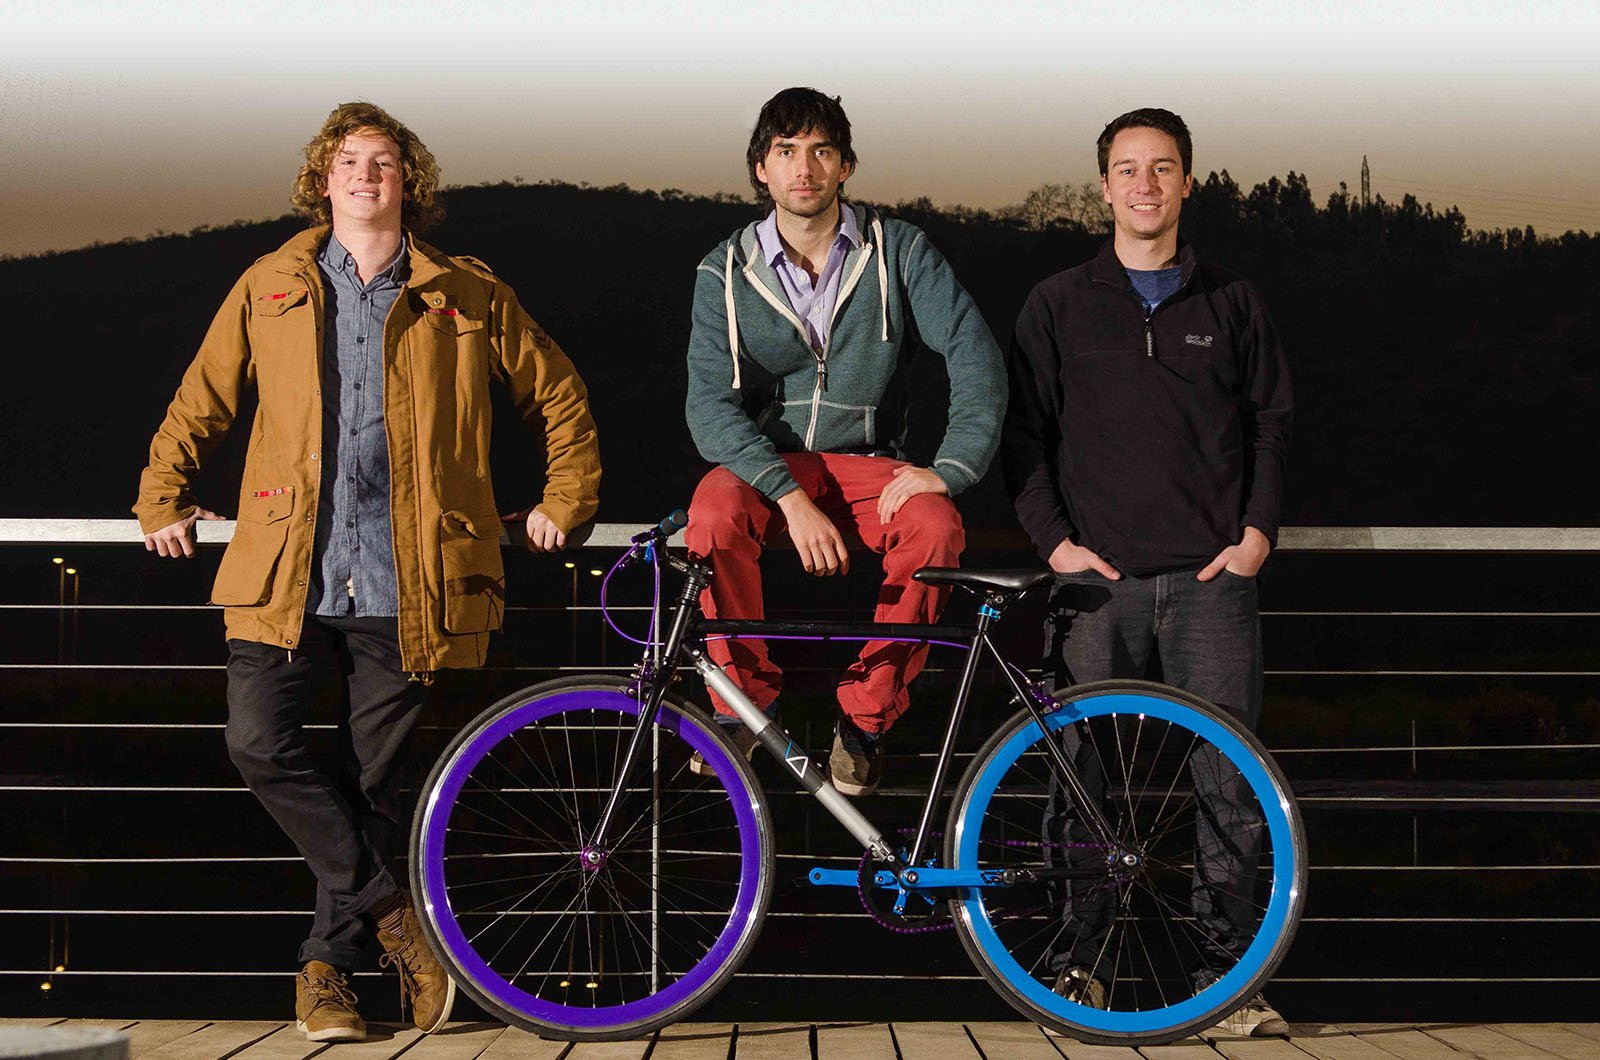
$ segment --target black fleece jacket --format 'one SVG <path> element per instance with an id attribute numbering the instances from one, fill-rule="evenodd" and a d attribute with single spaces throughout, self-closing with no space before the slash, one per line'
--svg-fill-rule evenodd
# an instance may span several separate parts
<path id="1" fill-rule="evenodd" d="M 1181 287 L 1148 316 L 1109 240 L 1094 261 L 1057 274 L 1036 285 L 1020 314 L 1008 358 L 1011 395 L 1001 449 L 1003 475 L 1022 525 L 1043 558 L 1068 538 L 1096 552 L 1126 574 L 1147 575 L 1205 565 L 1253 525 L 1276 546 L 1285 457 L 1290 435 L 1293 399 L 1286 359 L 1258 291 L 1246 279 L 1196 259 L 1188 245 L 1180 246 Z"/>

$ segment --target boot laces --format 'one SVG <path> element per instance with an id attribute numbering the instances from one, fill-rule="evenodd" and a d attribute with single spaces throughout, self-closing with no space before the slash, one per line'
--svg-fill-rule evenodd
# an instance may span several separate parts
<path id="1" fill-rule="evenodd" d="M 398 949 L 384 953 L 380 958 L 380 967 L 395 967 L 400 980 L 400 989 L 402 1017 L 409 1010 L 414 1009 L 412 1002 L 420 987 L 412 970 L 413 954 L 418 941 L 398 929 L 392 933 L 403 943 Z"/>
<path id="2" fill-rule="evenodd" d="M 308 988 L 316 1000 L 313 1010 L 324 1005 L 339 1005 L 354 1010 L 358 1001 L 356 994 L 348 987 L 348 978 L 341 974 L 333 977 L 315 976 L 303 972 Z"/>

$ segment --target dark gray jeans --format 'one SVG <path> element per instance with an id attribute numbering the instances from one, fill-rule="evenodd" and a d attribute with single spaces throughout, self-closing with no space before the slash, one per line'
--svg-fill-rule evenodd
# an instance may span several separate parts
<path id="1" fill-rule="evenodd" d="M 300 948 L 298 961 L 322 960 L 346 971 L 357 967 L 374 930 L 366 912 L 400 888 L 389 867 L 405 836 L 402 785 L 409 739 L 426 695 L 426 686 L 401 670 L 396 618 L 330 618 L 306 614 L 300 645 L 293 650 L 242 640 L 229 640 L 227 747 L 247 785 L 305 859 L 317 881 L 313 931 Z M 339 682 L 335 761 L 325 764 L 309 751 L 304 729 L 327 682 Z"/>
<path id="2" fill-rule="evenodd" d="M 1195 569 L 1112 581 L 1092 571 L 1057 576 L 1047 617 L 1044 667 L 1047 683 L 1059 687 L 1114 678 L 1153 678 L 1205 698 L 1255 729 L 1262 711 L 1263 671 L 1256 581 L 1223 571 L 1209 582 L 1198 582 Z M 1245 897 L 1251 892 L 1260 851 L 1259 816 L 1241 781 L 1208 746 L 1192 756 L 1189 765 L 1197 796 L 1196 870 L 1191 887 L 1191 907 L 1214 948 L 1192 972 L 1198 977 L 1228 969 L 1254 933 L 1256 914 Z M 1054 971 L 1070 965 L 1094 968 L 1103 958 L 1116 890 L 1101 888 L 1064 905 L 1064 926 L 1049 960 Z M 1063 744 L 1093 796 L 1104 796 L 1105 779 L 1098 756 L 1073 726 L 1063 729 Z M 1052 794 L 1045 821 L 1047 842 L 1088 843 L 1090 837 L 1056 791 Z M 1094 850 L 1075 846 L 1067 860 L 1096 858 Z"/>

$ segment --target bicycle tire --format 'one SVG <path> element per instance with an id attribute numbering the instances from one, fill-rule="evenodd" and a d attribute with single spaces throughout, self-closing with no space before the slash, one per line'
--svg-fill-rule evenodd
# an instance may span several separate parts
<path id="1" fill-rule="evenodd" d="M 596 870 L 578 860 L 611 787 L 640 706 L 616 677 L 589 676 L 544 683 L 516 692 L 489 708 L 458 734 L 439 758 L 420 794 L 412 828 L 410 877 L 424 936 L 460 988 L 490 1013 L 547 1037 L 576 1041 L 630 1039 L 685 1017 L 714 995 L 749 955 L 770 902 L 774 876 L 773 839 L 765 799 L 750 765 L 707 714 L 669 695 L 657 714 L 643 764 L 623 794 L 606 858 Z M 690 754 L 702 753 L 716 775 L 702 780 L 686 771 Z"/>
<path id="2" fill-rule="evenodd" d="M 1115 854 L 1074 827 L 1073 815 L 1057 811 L 1063 791 L 1033 715 L 1023 710 L 1006 722 L 975 756 L 958 787 L 946 832 L 946 864 L 957 869 L 1012 869 L 1016 886 L 964 888 L 950 903 L 957 934 L 985 978 L 1020 1012 L 1050 1029 L 1096 1044 L 1160 1044 L 1214 1025 L 1260 991 L 1287 953 L 1304 905 L 1308 868 L 1303 826 L 1286 780 L 1258 739 L 1236 720 L 1203 699 L 1163 685 L 1139 681 L 1105 681 L 1064 689 L 1045 720 L 1054 739 L 1070 725 L 1085 773 L 1103 780 L 1099 801 L 1122 849 L 1139 851 L 1137 865 L 1107 863 Z M 1199 883 L 1201 797 L 1194 788 L 1200 777 L 1232 783 L 1239 805 L 1232 826 L 1208 833 L 1238 850 L 1263 834 L 1260 853 L 1234 863 L 1255 876 L 1249 888 L 1207 863 L 1218 886 Z M 1053 990 L 1057 975 L 1068 965 L 1088 970 L 1104 992 L 1101 1008 L 1069 999 Z M 1213 798 L 1206 816 L 1210 829 L 1228 815 Z M 1236 902 L 1234 920 L 1218 913 L 1212 903 Z"/>

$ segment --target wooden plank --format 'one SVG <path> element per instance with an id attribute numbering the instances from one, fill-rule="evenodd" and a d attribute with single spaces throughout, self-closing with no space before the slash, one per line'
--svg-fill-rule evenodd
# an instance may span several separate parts
<path id="1" fill-rule="evenodd" d="M 1523 1024 L 1495 1024 L 1494 1029 L 1512 1038 L 1568 1060 L 1600 1060 L 1600 1042 L 1557 1025 Z"/>
<path id="2" fill-rule="evenodd" d="M 631 1041 L 575 1043 L 571 1052 L 565 1054 L 565 1060 L 642 1060 L 650 1048 L 651 1039 L 647 1037 Z"/>
<path id="3" fill-rule="evenodd" d="M 650 1060 L 727 1060 L 733 1041 L 733 1024 L 677 1024 L 660 1031 Z"/>
<path id="4" fill-rule="evenodd" d="M 327 1042 L 311 1042 L 294 1024 L 289 1024 L 234 1055 L 230 1060 L 304 1060 L 311 1055 L 327 1047 Z"/>
<path id="5" fill-rule="evenodd" d="M 1281 1037 L 1264 1037 L 1260 1038 L 1218 1034 L 1211 1038 L 1211 1032 L 1203 1032 L 1216 1050 L 1229 1060 L 1304 1060 L 1306 1054 Z"/>
<path id="6" fill-rule="evenodd" d="M 148 1053 L 181 1037 L 194 1033 L 207 1026 L 207 1021 L 153 1020 L 141 1020 L 124 1029 L 130 1040 L 130 1057 L 134 1060 L 139 1060 Z"/>
<path id="7" fill-rule="evenodd" d="M 1553 1054 L 1508 1036 L 1489 1026 L 1452 1024 L 1422 1027 L 1423 1032 L 1467 1054 L 1489 1060 L 1554 1060 Z"/>
<path id="8" fill-rule="evenodd" d="M 1050 1034 L 1050 1040 L 1062 1054 L 1070 1060 L 1139 1060 L 1139 1053 L 1135 1048 L 1122 1046 L 1111 1046 L 1083 1043 L 1071 1038 Z"/>
<path id="9" fill-rule="evenodd" d="M 1304 1024 L 1291 1024 L 1291 1041 L 1300 1051 L 1323 1060 L 1394 1060 L 1394 1055 L 1336 1025 Z"/>
<path id="10" fill-rule="evenodd" d="M 896 1051 L 887 1025 L 879 1023 L 856 1023 L 834 1022 L 816 1025 L 817 1047 L 816 1053 L 818 1060 L 896 1060 Z M 744 1051 L 743 1027 L 737 1044 L 736 1060 L 748 1060 Z"/>
<path id="11" fill-rule="evenodd" d="M 738 1024 L 734 1055 L 735 1060 L 810 1060 L 810 1024 L 762 1022 Z M 884 1060 L 894 1060 L 894 1053 L 886 1025 L 875 1025 L 881 1031 L 883 1043 L 889 1049 Z M 835 1054 L 822 1052 L 819 1042 L 819 1056 L 841 1055 L 869 1060 L 870 1052 Z"/>
<path id="12" fill-rule="evenodd" d="M 567 1048 L 569 1043 L 541 1038 L 537 1034 L 519 1028 L 509 1027 L 478 1057 L 478 1060 L 557 1060 Z M 336 1057 L 329 1060 L 341 1060 L 346 1055 L 342 1047 Z"/>
<path id="13" fill-rule="evenodd" d="M 1039 1025 L 1029 1022 L 968 1023 L 967 1028 L 988 1060 L 1061 1060 L 1060 1054 Z"/>
<path id="14" fill-rule="evenodd" d="M 1338 1024 L 1341 1028 L 1374 1045 L 1404 1060 L 1464 1060 L 1461 1053 L 1440 1041 L 1430 1037 L 1411 1025 L 1390 1023 L 1386 1024 Z"/>
<path id="15" fill-rule="evenodd" d="M 902 1060 L 983 1060 L 962 1024 L 945 1022 L 896 1022 L 890 1026 Z"/>
<path id="16" fill-rule="evenodd" d="M 507 1030 L 503 1023 L 451 1023 L 432 1034 L 422 1036 L 405 1054 L 408 1060 L 474 1060 Z"/>
<path id="17" fill-rule="evenodd" d="M 192 1032 L 172 1039 L 144 1053 L 151 1060 L 217 1060 L 272 1034 L 284 1026 L 283 1021 L 240 1021 L 212 1023 Z"/>
<path id="18" fill-rule="evenodd" d="M 1182 1042 L 1158 1046 L 1139 1047 L 1138 1052 L 1148 1060 L 1217 1060 L 1219 1053 L 1199 1039 L 1187 1039 Z"/>
<path id="19" fill-rule="evenodd" d="M 1562 1023 L 1548 1025 L 1553 1026 L 1559 1026 L 1585 1037 L 1600 1040 L 1600 1023 Z"/>
<path id="20" fill-rule="evenodd" d="M 66 1022 L 65 1017 L 53 1016 L 44 1017 L 9 1017 L 0 1019 L 0 1027 L 46 1027 Z"/>
<path id="21" fill-rule="evenodd" d="M 335 1055 L 339 1060 L 390 1060 L 409 1049 L 416 1040 L 422 1036 L 420 1031 L 410 1024 L 401 1024 L 369 1022 L 367 1026 L 368 1037 L 363 1041 L 352 1043 L 339 1043 Z"/>
<path id="22" fill-rule="evenodd" d="M 113 1030 L 123 1030 L 135 1024 L 138 1020 L 126 1019 L 72 1019 L 65 1021 L 64 1025 L 74 1027 L 88 1027 Z"/>

